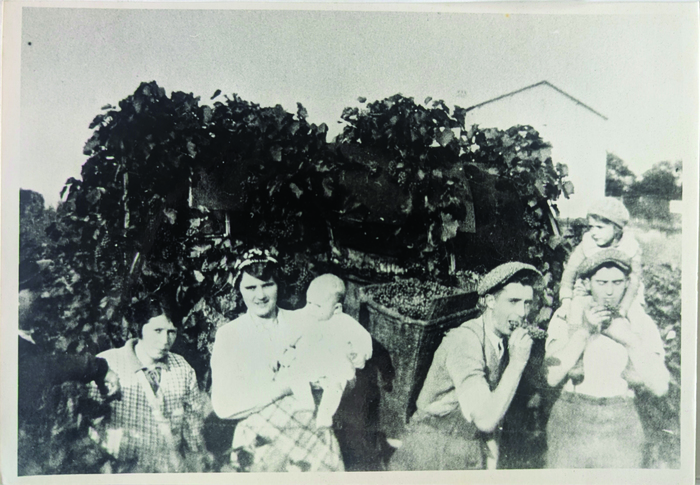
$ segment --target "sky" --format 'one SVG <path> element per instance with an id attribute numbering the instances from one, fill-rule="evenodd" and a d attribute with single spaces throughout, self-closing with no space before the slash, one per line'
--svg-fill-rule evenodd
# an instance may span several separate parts
<path id="1" fill-rule="evenodd" d="M 545 79 L 609 118 L 613 150 L 638 176 L 661 160 L 690 162 L 697 148 L 696 109 L 698 102 L 695 21 L 691 15 L 562 15 L 389 12 L 221 10 L 147 10 L 24 8 L 22 21 L 20 123 L 20 187 L 42 192 L 48 204 L 55 205 L 66 178 L 78 177 L 85 158 L 81 149 L 91 134 L 88 126 L 104 105 L 115 104 L 136 90 L 141 82 L 154 80 L 167 91 L 192 92 L 207 103 L 216 89 L 268 107 L 277 104 L 294 113 L 298 101 L 306 107 L 311 122 L 328 124 L 331 137 L 343 128 L 337 123 L 344 106 L 357 106 L 360 95 L 371 101 L 400 93 L 421 101 L 428 95 L 465 108 Z"/>

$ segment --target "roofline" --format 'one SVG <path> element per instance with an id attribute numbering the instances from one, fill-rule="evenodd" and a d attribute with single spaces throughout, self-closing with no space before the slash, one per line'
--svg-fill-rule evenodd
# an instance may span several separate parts
<path id="1" fill-rule="evenodd" d="M 588 110 L 598 116 L 607 121 L 609 119 L 602 114 L 596 111 L 584 103 L 570 95 L 564 91 L 545 80 L 539 82 L 500 96 L 475 105 L 470 107 L 466 108 L 467 112 L 504 98 L 512 96 L 541 85 L 546 85 L 568 98 L 576 104 Z"/>

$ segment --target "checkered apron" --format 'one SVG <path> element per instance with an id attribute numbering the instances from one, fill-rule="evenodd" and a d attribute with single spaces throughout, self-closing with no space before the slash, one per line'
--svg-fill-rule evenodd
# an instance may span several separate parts
<path id="1" fill-rule="evenodd" d="M 234 434 L 232 461 L 237 461 L 244 471 L 257 472 L 306 471 L 343 471 L 344 467 L 337 440 L 332 430 L 327 428 L 316 430 L 313 412 L 296 410 L 296 399 L 292 396 L 287 396 L 274 402 L 263 409 L 238 423 Z"/>

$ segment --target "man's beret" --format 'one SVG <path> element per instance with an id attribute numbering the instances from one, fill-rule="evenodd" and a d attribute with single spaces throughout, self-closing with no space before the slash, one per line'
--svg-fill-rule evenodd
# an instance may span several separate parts
<path id="1" fill-rule="evenodd" d="M 498 266 L 482 277 L 477 288 L 479 296 L 483 296 L 490 292 L 494 288 L 505 282 L 511 278 L 517 273 L 521 271 L 529 271 L 540 277 L 543 275 L 532 265 L 519 262 L 509 262 Z"/>
<path id="2" fill-rule="evenodd" d="M 589 277 L 601 266 L 607 263 L 613 264 L 617 266 L 627 274 L 631 271 L 631 258 L 621 251 L 616 249 L 609 248 L 598 252 L 585 260 L 578 269 L 578 277 L 584 278 Z"/>

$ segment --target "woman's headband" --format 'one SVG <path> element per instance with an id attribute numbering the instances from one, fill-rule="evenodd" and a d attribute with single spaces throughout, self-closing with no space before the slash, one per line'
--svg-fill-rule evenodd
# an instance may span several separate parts
<path id="1" fill-rule="evenodd" d="M 278 264 L 278 262 L 267 249 L 252 248 L 241 255 L 232 268 L 235 273 L 234 281 L 237 281 L 241 274 L 244 268 L 257 263 L 271 263 Z"/>

